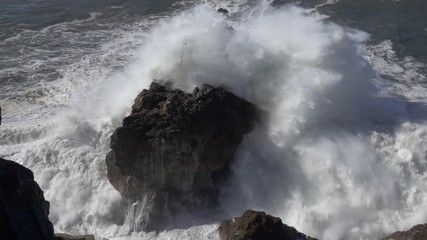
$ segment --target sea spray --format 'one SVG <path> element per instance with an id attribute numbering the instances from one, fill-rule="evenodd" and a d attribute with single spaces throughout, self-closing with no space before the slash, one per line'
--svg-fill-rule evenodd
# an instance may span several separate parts
<path id="1" fill-rule="evenodd" d="M 341 27 L 324 21 L 323 16 L 293 6 L 275 9 L 267 5 L 261 5 L 239 21 L 231 23 L 208 8 L 201 6 L 167 21 L 154 30 L 142 51 L 143 58 L 156 59 L 150 68 L 152 78 L 172 80 L 176 87 L 188 90 L 203 83 L 227 87 L 237 94 L 253 102 L 264 111 L 264 123 L 256 132 L 249 134 L 236 157 L 234 168 L 235 175 L 230 184 L 223 192 L 223 207 L 230 213 L 237 214 L 246 208 L 262 209 L 279 216 L 286 222 L 311 235 L 324 239 L 369 239 L 381 237 L 383 233 L 391 231 L 419 213 L 413 213 L 413 206 L 408 208 L 402 201 L 406 197 L 401 195 L 406 186 L 390 168 L 395 168 L 383 160 L 389 158 L 381 154 L 382 145 L 372 142 L 372 134 L 392 134 L 402 124 L 402 120 L 412 117 L 407 110 L 408 103 L 398 97 L 380 95 L 375 83 L 383 81 L 361 54 L 359 47 L 368 38 L 365 33 Z M 405 226 L 413 223 L 410 219 Z"/>
<path id="2" fill-rule="evenodd" d="M 231 215 L 238 215 L 246 208 L 254 208 L 267 211 L 307 234 L 322 239 L 375 239 L 389 232 L 425 221 L 427 192 L 425 185 L 425 137 L 427 130 L 424 121 L 426 112 L 423 102 L 413 103 L 387 93 L 379 94 L 378 87 L 384 82 L 366 60 L 360 47 L 368 37 L 365 33 L 341 27 L 328 21 L 315 12 L 291 6 L 273 8 L 267 2 L 240 14 L 240 18 L 229 19 L 211 8 L 201 5 L 157 22 L 148 35 L 145 30 L 132 30 L 140 46 L 123 56 L 133 62 L 116 71 L 103 68 L 111 57 L 110 48 L 115 47 L 118 54 L 124 41 L 113 42 L 102 50 L 110 54 L 97 52 L 60 69 L 65 75 L 63 82 L 44 83 L 43 87 L 20 94 L 18 98 L 1 99 L 8 109 L 28 110 L 32 114 L 6 113 L 6 122 L 1 131 L 1 151 L 3 155 L 19 161 L 32 169 L 51 204 L 51 218 L 58 232 L 90 233 L 111 239 L 196 239 L 217 239 L 216 224 L 164 232 L 157 235 L 153 233 L 129 233 L 131 223 L 125 219 L 139 218 L 134 214 L 143 213 L 137 206 L 124 203 L 119 194 L 110 186 L 106 177 L 105 156 L 108 149 L 110 135 L 130 109 L 133 100 L 143 88 L 147 88 L 153 79 L 172 81 L 174 86 L 188 91 L 204 83 L 221 86 L 254 103 L 263 111 L 263 124 L 245 138 L 236 156 L 233 167 L 234 175 L 222 191 L 222 208 Z M 131 211 L 126 218 L 126 209 Z"/>

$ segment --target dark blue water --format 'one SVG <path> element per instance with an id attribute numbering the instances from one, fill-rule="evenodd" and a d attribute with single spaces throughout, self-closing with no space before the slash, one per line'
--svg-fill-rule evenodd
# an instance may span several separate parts
<path id="1" fill-rule="evenodd" d="M 418 60 L 427 63 L 427 1 L 421 0 L 348 0 L 330 1 L 334 4 L 323 4 L 327 1 L 317 0 L 303 0 L 299 1 L 287 0 L 277 0 L 273 2 L 278 6 L 291 3 L 308 8 L 319 7 L 315 8 L 322 13 L 328 15 L 330 20 L 341 25 L 362 30 L 368 32 L 371 36 L 371 43 L 376 43 L 386 40 L 391 40 L 394 46 L 394 49 L 401 57 L 409 55 L 414 57 Z"/>
<path id="2" fill-rule="evenodd" d="M 144 1 L 130 0 L 126 1 L 114 0 L 84 0 L 80 1 L 64 0 L 45 0 L 13 1 L 0 1 L 0 98 L 6 98 L 12 93 L 11 88 L 17 87 L 20 92 L 31 86 L 45 82 L 53 81 L 63 78 L 63 73 L 58 69 L 77 61 L 87 55 L 102 51 L 100 47 L 116 39 L 125 37 L 135 31 L 149 28 L 148 19 L 160 18 L 167 15 L 181 7 L 177 2 L 172 0 Z M 112 59 L 110 68 L 119 68 L 124 66 L 125 59 L 118 53 Z M 127 43 L 121 47 L 123 51 L 128 47 L 136 47 L 135 44 Z"/>
<path id="3" fill-rule="evenodd" d="M 137 18 L 149 14 L 159 14 L 171 9 L 173 5 L 176 1 L 171 0 L 149 1 L 144 1 L 130 0 L 126 1 L 114 0 L 83 0 L 79 1 L 65 0 L 56 1 L 54 0 L 43 0 L 17 1 L 5 0 L 0 3 L 0 40 L 13 36 L 23 30 L 39 30 L 52 25 L 64 22 L 88 18 L 92 12 L 98 12 L 103 13 L 105 21 L 109 18 L 110 22 L 119 21 L 130 23 Z"/>
<path id="4" fill-rule="evenodd" d="M 67 58 L 62 59 L 62 63 L 56 64 L 67 64 L 82 56 L 87 52 L 91 52 L 99 46 L 117 36 L 117 30 L 129 31 L 139 22 L 146 17 L 166 15 L 172 11 L 182 7 L 177 1 L 169 0 L 144 1 L 134 0 L 121 1 L 117 0 L 36 0 L 22 1 L 2 0 L 0 4 L 0 72 L 0 85 L 29 81 L 36 82 L 42 80 L 37 77 L 38 73 L 47 75 L 43 76 L 43 80 L 47 81 L 60 78 L 61 74 L 56 71 L 55 63 L 30 70 L 20 69 L 13 71 L 7 71 L 41 59 L 51 58 L 72 52 L 73 47 L 76 51 Z M 329 20 L 345 26 L 363 30 L 371 34 L 371 43 L 377 43 L 386 40 L 390 40 L 399 57 L 412 56 L 418 61 L 427 63 L 427 1 L 421 0 L 407 0 L 403 1 L 381 0 L 342 0 L 332 4 L 327 4 L 317 8 L 321 13 L 331 16 Z M 274 2 L 277 6 L 292 3 L 311 8 L 323 2 L 318 0 L 305 0 L 301 1 L 285 0 L 279 0 Z M 72 23 L 81 20 L 90 19 L 94 20 Z"/>
<path id="5" fill-rule="evenodd" d="M 427 63 L 427 1 L 421 0 L 404 0 L 400 1 L 388 0 L 361 0 L 357 1 L 351 0 L 342 0 L 335 4 L 327 5 L 319 8 L 320 11 L 330 16 L 332 21 L 355 28 L 364 30 L 372 35 L 372 41 L 380 41 L 388 39 L 392 41 L 396 50 L 401 56 L 406 55 L 412 56 L 421 61 Z"/>

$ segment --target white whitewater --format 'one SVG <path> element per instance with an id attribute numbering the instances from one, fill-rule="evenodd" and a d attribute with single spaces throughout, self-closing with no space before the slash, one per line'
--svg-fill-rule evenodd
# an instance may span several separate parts
<path id="1" fill-rule="evenodd" d="M 51 205 L 51 218 L 57 232 L 92 233 L 101 238 L 120 239 L 218 239 L 215 224 L 159 233 L 129 233 L 133 216 L 126 216 L 126 208 L 118 193 L 110 186 L 106 177 L 105 155 L 109 148 L 109 137 L 129 110 L 135 96 L 154 79 L 172 80 L 175 86 L 189 91 L 204 83 L 226 87 L 236 94 L 254 103 L 263 110 L 263 124 L 245 138 L 237 153 L 233 169 L 235 174 L 223 191 L 221 198 L 222 207 L 231 215 L 238 215 L 247 208 L 263 210 L 282 218 L 284 222 L 311 236 L 327 240 L 350 239 L 376 239 L 387 233 L 425 222 L 427 207 L 426 141 L 427 127 L 424 89 L 413 82 L 410 90 L 404 83 L 417 77 L 417 62 L 408 60 L 404 65 L 395 59 L 386 41 L 383 45 L 367 47 L 363 45 L 368 37 L 365 33 L 341 27 L 325 21 L 324 17 L 314 12 L 291 6 L 278 9 L 265 3 L 242 11 L 240 17 L 231 21 L 211 8 L 201 5 L 158 22 L 149 33 L 133 33 L 127 41 L 141 41 L 141 47 L 124 56 L 133 62 L 122 70 L 108 70 L 96 62 L 106 62 L 123 41 L 106 44 L 104 51 L 63 68 L 65 78 L 30 91 L 30 101 L 23 92 L 15 98 L 8 98 L 0 101 L 6 113 L 0 134 L 0 151 L 7 157 L 23 164 L 34 171 L 37 179 Z M 379 73 L 396 78 L 394 82 L 381 79 Z"/>

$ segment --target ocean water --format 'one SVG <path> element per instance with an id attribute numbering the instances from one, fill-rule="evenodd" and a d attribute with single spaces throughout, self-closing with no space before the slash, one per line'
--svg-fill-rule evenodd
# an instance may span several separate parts
<path id="1" fill-rule="evenodd" d="M 313 237 L 329 240 L 352 239 L 378 239 L 397 230 L 403 230 L 427 220 L 427 139 L 427 94 L 426 90 L 427 38 L 427 2 L 415 0 L 395 1 L 285 1 L 227 0 L 187 1 L 128 1 L 106 0 L 85 1 L 49 0 L 9 1 L 0 2 L 0 101 L 3 117 L 0 133 L 0 156 L 18 162 L 31 169 L 51 206 L 50 218 L 57 232 L 76 234 L 95 234 L 98 239 L 218 239 L 217 227 L 220 219 L 239 215 L 247 208 L 262 210 L 279 217 L 286 223 Z M 171 80 L 175 86 L 188 91 L 204 83 L 226 87 L 237 95 L 254 103 L 263 110 L 263 123 L 245 137 L 235 157 L 233 175 L 221 192 L 221 204 L 224 214 L 208 219 L 188 218 L 193 227 L 156 233 L 138 232 L 134 223 L 145 210 L 123 199 L 110 185 L 106 176 L 105 154 L 109 151 L 109 138 L 124 116 L 129 113 L 133 100 L 142 89 L 147 88 L 153 79 Z M 216 12 L 219 7 L 230 9 L 230 16 L 225 16 Z"/>

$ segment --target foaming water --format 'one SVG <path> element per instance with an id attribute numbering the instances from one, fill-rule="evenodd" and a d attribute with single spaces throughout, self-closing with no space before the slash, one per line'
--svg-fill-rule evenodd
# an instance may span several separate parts
<path id="1" fill-rule="evenodd" d="M 311 235 L 323 239 L 373 239 L 382 237 L 385 233 L 423 222 L 425 217 L 424 204 L 425 189 L 423 179 L 424 153 L 416 148 L 398 147 L 408 144 L 406 137 L 399 136 L 408 130 L 408 124 L 422 135 L 424 131 L 425 106 L 423 102 L 412 103 L 396 95 L 377 89 L 385 82 L 379 77 L 378 69 L 385 69 L 370 61 L 368 50 L 361 50 L 361 46 L 367 38 L 366 34 L 325 22 L 321 15 L 295 7 L 273 9 L 267 4 L 254 9 L 240 21 L 231 23 L 211 10 L 202 6 L 166 22 L 154 30 L 141 53 L 142 59 L 150 59 L 145 65 L 147 78 L 173 80 L 176 87 L 188 90 L 203 83 L 227 87 L 236 94 L 253 102 L 264 111 L 264 124 L 247 136 L 239 151 L 233 168 L 235 175 L 223 193 L 223 206 L 227 213 L 239 214 L 246 208 L 262 209 L 279 216 L 286 222 Z M 401 172 L 403 162 L 412 166 L 405 174 Z M 423 145 L 423 138 L 410 138 L 418 144 Z M 411 162 L 419 158 L 417 164 Z"/>
<path id="2" fill-rule="evenodd" d="M 93 13 L 89 18 L 49 26 L 39 31 L 26 31 L 2 42 L 4 46 L 12 46 L 20 50 L 21 55 L 7 55 L 0 76 L 2 80 L 0 105 L 3 111 L 3 120 L 0 133 L 0 151 L 2 157 L 17 161 L 34 171 L 36 180 L 44 191 L 46 199 L 50 201 L 50 218 L 54 225 L 56 232 L 79 233 L 92 233 L 100 237 L 109 237 L 128 234 L 122 225 L 126 216 L 126 204 L 108 182 L 106 175 L 105 155 L 109 148 L 109 139 L 112 133 L 128 110 L 132 100 L 126 98 L 125 107 L 112 109 L 116 106 L 110 102 L 121 102 L 121 98 L 114 99 L 115 91 L 113 86 L 122 84 L 127 80 L 120 77 L 120 72 L 132 57 L 131 50 L 142 44 L 147 27 L 155 22 L 158 17 L 149 16 L 133 25 L 137 31 L 118 29 L 115 24 L 107 25 L 96 18 L 102 15 Z M 21 63 L 20 71 L 7 65 L 15 62 Z M 104 29 L 90 30 L 93 24 Z M 36 45 L 40 42 L 46 42 L 49 47 Z M 56 73 L 53 77 L 48 68 L 54 68 Z M 75 30 L 85 27 L 84 34 Z M 61 36 L 51 40 L 52 36 Z M 36 73 L 34 78 L 31 73 Z"/>
<path id="3" fill-rule="evenodd" d="M 247 208 L 261 209 L 280 217 L 288 224 L 307 234 L 320 239 L 376 239 L 387 233 L 425 221 L 427 196 L 425 168 L 424 137 L 427 133 L 425 103 L 418 98 L 417 102 L 405 100 L 399 91 L 389 92 L 381 86 L 400 84 L 382 80 L 379 75 L 390 63 L 381 59 L 375 51 L 362 45 L 368 37 L 365 33 L 345 28 L 325 21 L 324 17 L 314 12 L 291 6 L 274 8 L 267 2 L 241 12 L 242 16 L 231 21 L 211 8 L 201 5 L 166 19 L 158 20 L 149 33 L 144 30 L 133 29 L 130 33 L 103 45 L 94 52 L 71 64 L 61 67 L 62 80 L 50 82 L 1 100 L 6 106 L 5 124 L 1 132 L 0 149 L 3 155 L 24 164 L 35 172 L 36 178 L 51 203 L 51 219 L 58 232 L 92 233 L 100 238 L 123 239 L 218 239 L 217 224 L 212 224 L 158 233 L 132 233 L 133 222 L 143 211 L 123 200 L 109 184 L 106 176 L 105 155 L 109 148 L 109 137 L 129 110 L 133 100 L 142 89 L 147 88 L 153 79 L 172 81 L 174 86 L 188 91 L 205 83 L 230 89 L 234 93 L 256 104 L 263 111 L 262 122 L 252 133 L 247 135 L 237 153 L 232 167 L 234 174 L 222 191 L 221 202 L 226 217 L 238 215 Z M 235 11 L 242 11 L 239 0 Z M 221 6 L 221 0 L 212 3 Z"/>

